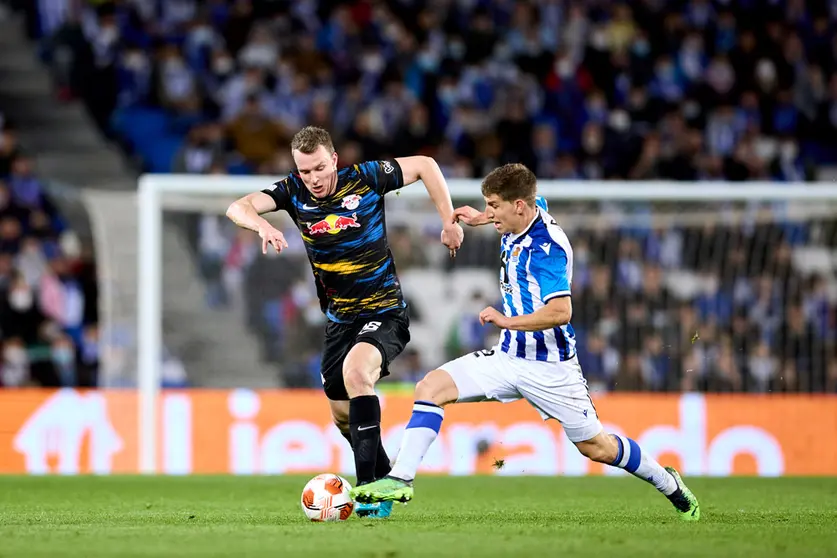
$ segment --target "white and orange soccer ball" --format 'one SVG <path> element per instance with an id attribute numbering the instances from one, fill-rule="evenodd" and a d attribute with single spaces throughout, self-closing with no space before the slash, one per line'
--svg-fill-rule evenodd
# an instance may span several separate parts
<path id="1" fill-rule="evenodd" d="M 304 487 L 301 498 L 301 506 L 307 518 L 312 521 L 319 522 L 343 521 L 349 518 L 353 511 L 354 503 L 350 495 L 351 485 L 343 478 L 337 475 L 328 473 L 318 475 L 309 481 Z"/>

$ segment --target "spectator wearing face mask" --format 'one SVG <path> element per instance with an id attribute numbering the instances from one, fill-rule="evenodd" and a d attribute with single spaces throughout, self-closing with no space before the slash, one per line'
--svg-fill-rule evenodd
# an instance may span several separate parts
<path id="1" fill-rule="evenodd" d="M 78 376 L 77 367 L 76 349 L 71 339 L 65 335 L 61 335 L 52 341 L 50 352 L 51 362 L 53 367 L 62 387 L 73 387 L 77 385 Z"/>
<path id="2" fill-rule="evenodd" d="M 193 71 L 186 63 L 180 50 L 176 44 L 170 43 L 162 48 L 159 55 L 155 83 L 155 92 L 162 106 L 179 115 L 195 114 L 201 106 L 197 79 Z"/>
<path id="3" fill-rule="evenodd" d="M 24 387 L 30 383 L 29 362 L 29 357 L 24 343 L 18 338 L 11 338 L 4 341 L 2 352 L 2 362 L 0 362 L 0 386 L 9 388 Z"/>
<path id="4" fill-rule="evenodd" d="M 177 154 L 174 164 L 174 172 L 203 174 L 209 171 L 214 162 L 223 160 L 224 156 L 222 137 L 219 132 L 219 127 L 212 124 L 200 124 L 193 127 L 190 131 L 185 144 Z"/>
<path id="5" fill-rule="evenodd" d="M 50 261 L 49 268 L 42 276 L 39 286 L 39 296 L 42 312 L 51 319 L 68 335 L 77 343 L 81 343 L 82 337 L 85 299 L 83 291 L 79 282 L 72 274 L 67 261 L 62 255 Z"/>
<path id="6" fill-rule="evenodd" d="M 5 338 L 18 338 L 26 345 L 33 345 L 39 342 L 41 337 L 41 329 L 47 319 L 39 308 L 36 292 L 25 281 L 21 274 L 16 274 L 11 283 L 7 295 L 0 305 L 0 327 Z"/>

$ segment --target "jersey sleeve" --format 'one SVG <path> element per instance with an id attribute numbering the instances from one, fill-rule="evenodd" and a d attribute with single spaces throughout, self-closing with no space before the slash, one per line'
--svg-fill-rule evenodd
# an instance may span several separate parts
<path id="1" fill-rule="evenodd" d="M 386 160 L 384 161 L 375 161 L 365 162 L 357 165 L 358 171 L 371 186 L 381 195 L 404 187 L 403 173 L 401 168 L 397 161 L 393 160 Z"/>
<path id="2" fill-rule="evenodd" d="M 277 208 L 273 211 L 287 210 L 290 200 L 289 179 L 286 178 L 278 182 L 274 183 L 272 188 L 263 189 L 262 192 L 270 196 L 274 201 Z"/>
<path id="3" fill-rule="evenodd" d="M 545 303 L 553 298 L 567 296 L 571 294 L 569 262 L 565 250 L 554 241 L 546 244 L 534 246 L 529 266 L 529 270 L 532 277 L 540 286 L 541 300 Z"/>

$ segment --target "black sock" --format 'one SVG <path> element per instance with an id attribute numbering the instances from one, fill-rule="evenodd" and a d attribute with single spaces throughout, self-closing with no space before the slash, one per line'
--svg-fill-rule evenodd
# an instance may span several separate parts
<path id="1" fill-rule="evenodd" d="M 375 473 L 375 479 L 381 479 L 390 473 L 392 468 L 391 468 L 389 456 L 387 454 L 384 446 L 382 440 L 379 440 L 376 462 Z M 341 432 L 344 438 L 348 441 L 350 446 L 352 446 L 351 432 Z"/>
<path id="2" fill-rule="evenodd" d="M 381 443 L 380 422 L 381 413 L 379 399 L 374 395 L 357 397 L 350 400 L 349 420 L 351 437 L 356 469 L 357 485 L 365 484 L 375 480 L 377 460 Z"/>

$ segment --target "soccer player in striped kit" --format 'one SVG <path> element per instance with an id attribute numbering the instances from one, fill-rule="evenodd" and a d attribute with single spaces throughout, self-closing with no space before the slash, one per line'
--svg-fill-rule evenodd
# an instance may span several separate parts
<path id="1" fill-rule="evenodd" d="M 410 341 L 409 315 L 387 239 L 384 195 L 421 180 L 443 219 L 441 240 L 453 256 L 463 241 L 462 227 L 453 219 L 453 206 L 445 179 L 435 161 L 425 156 L 401 157 L 391 160 L 365 162 L 338 170 L 338 156 L 329 133 L 320 127 L 308 126 L 296 133 L 291 143 L 291 150 L 297 169 L 272 187 L 248 195 L 232 203 L 226 214 L 237 226 L 258 232 L 264 253 L 271 245 L 278 253 L 289 246 L 284 235 L 260 215 L 279 210 L 286 211 L 299 229 L 311 264 L 321 308 L 327 319 L 321 367 L 321 378 L 335 424 L 350 444 L 354 453 L 358 486 L 383 477 L 390 471 L 390 462 L 381 439 L 381 408 L 374 387 L 379 379 L 389 374 L 389 367 Z M 369 518 L 386 518 L 391 514 L 392 502 L 357 505 L 355 514 Z"/>
<path id="2" fill-rule="evenodd" d="M 674 468 L 662 466 L 630 438 L 605 432 L 592 401 L 576 355 L 574 331 L 570 323 L 572 313 L 571 294 L 573 252 L 567 236 L 547 212 L 545 202 L 537 196 L 536 176 L 522 164 L 509 164 L 494 170 L 483 180 L 482 191 L 486 204 L 484 213 L 467 206 L 455 210 L 454 218 L 472 226 L 492 224 L 501 235 L 501 261 L 500 286 L 503 298 L 503 313 L 490 306 L 480 313 L 480 323 L 492 323 L 501 329 L 499 340 L 494 349 L 474 352 L 447 363 L 428 373 L 416 386 L 414 410 L 404 434 L 396 463 L 387 477 L 354 489 L 352 495 L 358 502 L 409 501 L 414 496 L 413 481 L 420 463 L 441 428 L 445 405 L 462 402 L 527 400 L 545 420 L 551 418 L 558 420 L 566 434 L 583 455 L 594 461 L 624 469 L 652 485 L 668 498 L 683 519 L 693 521 L 700 518 L 699 503 Z"/>

